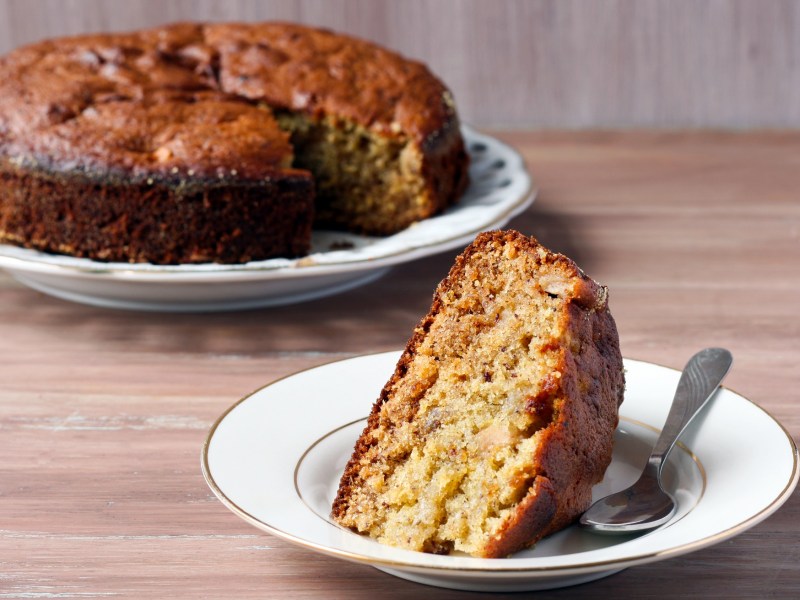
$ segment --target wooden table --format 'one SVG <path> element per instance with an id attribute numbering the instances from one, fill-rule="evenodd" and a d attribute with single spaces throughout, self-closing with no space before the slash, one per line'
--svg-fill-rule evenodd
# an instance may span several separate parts
<path id="1" fill-rule="evenodd" d="M 462 594 L 406 582 L 367 567 L 317 555 L 254 529 L 226 510 L 205 485 L 199 467 L 200 448 L 210 425 L 224 409 L 245 394 L 283 375 L 335 359 L 402 347 L 418 319 L 427 311 L 434 286 L 447 272 L 455 251 L 401 266 L 377 282 L 338 296 L 288 307 L 225 314 L 177 315 L 128 312 L 87 307 L 44 296 L 0 274 L 0 598 L 193 597 L 455 598 Z M 730 348 L 737 360 L 726 384 L 768 409 L 796 439 L 800 436 L 800 324 L 800 133 L 504 133 L 496 134 L 522 151 L 541 190 L 535 205 L 510 225 L 573 257 L 593 277 L 608 285 L 625 355 L 679 368 L 696 349 L 714 344 Z M 773 517 L 732 540 L 686 556 L 633 568 L 594 583 L 538 595 L 552 598 L 647 597 L 787 598 L 800 596 L 800 499 L 796 493 Z"/>

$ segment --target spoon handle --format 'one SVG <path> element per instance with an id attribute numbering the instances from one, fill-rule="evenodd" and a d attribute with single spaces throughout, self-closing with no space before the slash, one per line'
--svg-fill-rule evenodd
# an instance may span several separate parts
<path id="1" fill-rule="evenodd" d="M 672 405 L 661 433 L 648 460 L 648 467 L 656 469 L 656 473 L 660 473 L 664 460 L 687 425 L 712 396 L 732 365 L 732 355 L 728 350 L 721 348 L 707 348 L 695 354 L 688 362 L 680 378 Z"/>

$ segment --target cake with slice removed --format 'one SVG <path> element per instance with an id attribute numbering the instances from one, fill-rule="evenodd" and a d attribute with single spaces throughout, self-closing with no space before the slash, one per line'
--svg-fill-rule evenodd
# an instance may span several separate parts
<path id="1" fill-rule="evenodd" d="M 611 459 L 613 436 L 624 391 L 624 374 L 615 321 L 609 311 L 607 289 L 587 277 L 568 257 L 554 253 L 516 231 L 482 233 L 459 257 L 435 293 L 431 309 L 416 328 L 392 375 L 373 407 L 366 426 L 345 469 L 331 513 L 336 522 L 391 546 L 432 553 L 462 552 L 479 557 L 505 557 L 572 523 L 590 504 L 592 486 L 601 480 Z"/>
<path id="2" fill-rule="evenodd" d="M 322 29 L 287 23 L 181 23 L 133 32 L 94 34 L 46 40 L 20 48 L 0 58 L 0 243 L 102 261 L 163 264 L 206 263 L 238 264 L 278 257 L 297 258 L 311 252 L 312 229 L 337 229 L 370 236 L 392 235 L 457 203 L 467 186 L 469 162 L 452 93 L 426 66 L 370 42 Z"/>

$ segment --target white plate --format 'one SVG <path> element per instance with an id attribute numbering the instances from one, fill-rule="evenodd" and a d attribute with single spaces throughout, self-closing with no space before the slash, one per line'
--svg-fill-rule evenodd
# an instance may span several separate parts
<path id="1" fill-rule="evenodd" d="M 203 264 L 195 265 L 162 265 L 101 262 L 45 253 L 0 243 L 0 266 L 21 282 L 37 290 L 72 301 L 115 308 L 188 312 L 195 311 L 231 310 L 288 304 L 335 294 L 377 279 L 394 265 L 466 245 L 481 231 L 499 228 L 527 208 L 534 199 L 535 190 L 521 156 L 510 147 L 493 138 L 464 127 L 463 132 L 471 160 L 470 173 L 471 183 L 460 202 L 440 215 L 420 222 L 394 235 L 383 238 L 367 237 L 338 232 L 318 231 L 313 232 L 311 255 L 298 259 L 273 259 L 238 265 Z"/>
<path id="2" fill-rule="evenodd" d="M 681 449 L 671 452 L 666 483 L 679 500 L 678 517 L 659 529 L 644 535 L 619 537 L 594 534 L 573 526 L 538 543 L 534 548 L 503 559 L 482 559 L 465 556 L 438 556 L 387 547 L 335 525 L 328 516 L 341 473 L 374 401 L 400 355 L 397 351 L 344 360 L 301 372 L 266 386 L 235 404 L 213 425 L 203 449 L 202 469 L 209 486 L 225 505 L 244 520 L 272 534 L 324 554 L 374 566 L 393 575 L 431 585 L 469 590 L 506 591 L 549 589 L 594 580 L 633 565 L 666 559 L 720 542 L 746 530 L 772 514 L 788 498 L 798 481 L 798 457 L 795 443 L 782 426 L 755 404 L 724 387 L 684 434 Z M 639 474 L 668 412 L 680 373 L 672 369 L 626 358 L 627 388 L 611 466 L 594 492 L 596 499 L 631 484 Z M 748 444 L 742 443 L 742 432 L 747 431 Z"/>

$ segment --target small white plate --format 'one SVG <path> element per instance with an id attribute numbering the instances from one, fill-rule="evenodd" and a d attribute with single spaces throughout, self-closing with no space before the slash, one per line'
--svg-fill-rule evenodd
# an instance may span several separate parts
<path id="1" fill-rule="evenodd" d="M 435 586 L 478 591 L 514 591 L 547 589 L 595 580 L 633 565 L 662 560 L 715 544 L 740 533 L 771 515 L 790 495 L 798 481 L 798 451 L 791 437 L 774 419 L 754 403 L 723 387 L 682 436 L 682 445 L 669 456 L 666 484 L 679 501 L 678 515 L 666 525 L 645 535 L 616 537 L 591 533 L 574 526 L 541 541 L 533 548 L 503 559 L 483 559 L 466 556 L 438 556 L 387 547 L 335 525 L 328 516 L 340 477 L 374 400 L 393 370 L 400 353 L 389 352 L 340 361 L 301 372 L 268 385 L 230 407 L 214 424 L 203 447 L 202 469 L 210 488 L 231 511 L 260 529 L 317 552 L 372 566 L 399 577 Z M 628 486 L 638 476 L 668 412 L 680 372 L 648 363 L 625 359 L 627 386 L 612 462 L 603 481 L 594 490 L 595 499 Z M 742 443 L 742 431 L 747 431 L 747 444 Z"/>
<path id="2" fill-rule="evenodd" d="M 536 193 L 522 158 L 516 151 L 492 137 L 480 134 L 465 126 L 463 132 L 471 160 L 469 186 L 460 202 L 440 215 L 420 222 L 394 235 L 383 238 L 360 236 L 340 232 L 318 231 L 313 232 L 311 255 L 297 259 L 273 259 L 237 265 L 204 264 L 156 265 L 145 263 L 108 263 L 35 251 L 0 243 L 0 266 L 21 282 L 37 290 L 65 299 L 88 304 L 116 308 L 185 312 L 229 310 L 282 305 L 319 298 L 345 291 L 377 279 L 395 265 L 466 245 L 481 231 L 499 228 L 530 205 Z"/>

